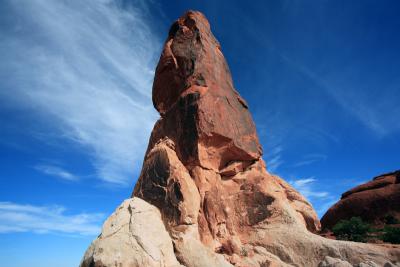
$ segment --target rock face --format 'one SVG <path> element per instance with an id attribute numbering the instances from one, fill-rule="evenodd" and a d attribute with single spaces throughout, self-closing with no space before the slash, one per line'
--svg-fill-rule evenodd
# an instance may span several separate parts
<path id="1" fill-rule="evenodd" d="M 137 197 L 123 202 L 104 224 L 101 235 L 94 241 L 86 252 L 80 266 L 82 267 L 107 266 L 152 266 L 156 267 L 163 266 L 181 266 L 174 255 L 173 245 L 168 233 L 161 219 L 161 215 L 158 209 Z"/>
<path id="2" fill-rule="evenodd" d="M 208 22 L 202 14 L 193 12 L 181 18 L 172 25 L 156 70 L 153 87 L 153 104 L 162 117 L 157 123 L 150 139 L 149 150 L 159 141 L 164 138 L 170 139 L 175 146 L 174 150 L 180 160 L 187 168 L 192 169 L 197 166 L 219 172 L 237 162 L 242 164 L 237 167 L 243 169 L 260 159 L 262 152 L 257 136 L 254 124 L 247 105 L 234 88 L 228 66 L 220 49 L 220 45 L 211 32 Z"/>
<path id="3" fill-rule="evenodd" d="M 281 179 L 266 172 L 264 163 L 261 158 L 262 152 L 256 132 L 255 127 L 246 103 L 234 88 L 228 67 L 219 44 L 211 32 L 208 22 L 202 14 L 197 12 L 189 12 L 172 25 L 156 70 L 153 88 L 153 102 L 161 117 L 155 126 L 151 136 L 141 175 L 132 195 L 144 199 L 160 209 L 170 230 L 192 226 L 198 228 L 199 237 L 203 244 L 215 251 L 228 255 L 239 254 L 242 242 L 246 242 L 250 228 L 262 221 L 281 221 L 286 216 L 290 223 L 302 225 L 312 231 L 319 231 L 319 221 L 312 207 L 304 198 Z"/>
<path id="4" fill-rule="evenodd" d="M 316 266 L 327 263 L 326 256 L 335 261 L 356 264 L 371 260 L 380 265 L 400 259 L 400 251 L 367 245 L 325 239 L 312 233 L 320 230 L 320 223 L 312 206 L 295 190 L 279 177 L 268 173 L 261 157 L 262 151 L 247 104 L 234 88 L 228 67 L 219 44 L 211 32 L 207 19 L 199 12 L 189 11 L 172 25 L 156 70 L 153 87 L 153 102 L 161 117 L 154 126 L 144 160 L 141 174 L 132 194 L 133 199 L 141 198 L 157 208 L 174 246 L 174 253 L 179 263 L 187 267 L 232 266 Z M 105 252 L 101 252 L 98 244 L 102 240 L 103 233 L 88 250 L 84 262 L 94 262 L 96 266 L 145 266 L 115 260 L 119 265 L 112 265 L 101 258 Z M 169 255 L 169 248 L 165 254 L 172 264 L 176 264 Z M 150 235 L 146 238 L 150 245 L 154 237 Z M 153 224 L 153 220 L 149 218 L 147 227 Z M 122 233 L 130 237 L 132 230 Z M 106 225 L 102 231 L 108 231 Z"/>
<path id="5" fill-rule="evenodd" d="M 321 220 L 324 229 L 331 229 L 336 223 L 342 219 L 349 219 L 354 216 L 360 217 L 364 220 L 376 225 L 382 225 L 385 220 L 385 216 L 390 215 L 400 220 L 400 170 L 394 172 L 381 175 L 376 177 L 371 181 L 360 185 L 342 194 L 340 201 L 333 205 L 326 213 Z"/>

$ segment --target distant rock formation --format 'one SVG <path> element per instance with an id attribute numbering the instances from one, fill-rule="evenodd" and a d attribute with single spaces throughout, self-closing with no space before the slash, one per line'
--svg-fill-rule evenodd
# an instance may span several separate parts
<path id="1" fill-rule="evenodd" d="M 349 219 L 356 216 L 359 217 L 373 225 L 379 226 L 385 224 L 385 220 L 388 215 L 392 216 L 400 221 L 400 170 L 374 177 L 373 180 L 358 186 L 342 194 L 341 199 L 328 210 L 321 220 L 322 225 L 324 229 L 331 229 L 338 222 L 343 219 Z"/>
<path id="2" fill-rule="evenodd" d="M 361 264 L 371 260 L 379 266 L 400 262 L 400 250 L 369 245 L 325 239 L 312 233 L 320 230 L 320 223 L 313 208 L 305 198 L 279 177 L 269 174 L 261 157 L 262 151 L 247 104 L 234 88 L 229 70 L 219 44 L 211 32 L 207 19 L 199 12 L 189 11 L 172 25 L 157 67 L 153 87 L 153 102 L 161 117 L 154 126 L 139 179 L 134 189 L 131 200 L 127 200 L 106 222 L 100 235 L 87 251 L 82 262 L 81 267 L 130 266 L 176 266 L 176 261 L 187 267 L 236 266 L 340 266 L 336 263 Z M 146 220 L 139 219 L 141 209 L 154 211 L 144 214 Z M 170 255 L 172 244 L 174 256 Z M 170 239 L 166 238 L 165 231 L 169 234 Z M 160 224 L 162 219 L 165 229 Z M 157 231 L 161 234 L 158 240 Z"/>

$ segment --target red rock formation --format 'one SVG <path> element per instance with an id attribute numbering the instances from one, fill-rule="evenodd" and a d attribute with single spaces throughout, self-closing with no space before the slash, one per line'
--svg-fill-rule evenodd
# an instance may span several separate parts
<path id="1" fill-rule="evenodd" d="M 283 199 L 295 210 L 295 219 L 312 231 L 317 231 L 320 226 L 316 215 L 310 204 L 297 192 L 281 179 L 266 172 L 264 163 L 261 158 L 262 151 L 247 104 L 234 88 L 229 69 L 219 44 L 211 32 L 207 19 L 200 12 L 188 12 L 172 25 L 156 70 L 153 88 L 153 102 L 161 117 L 154 127 L 146 154 L 142 172 L 133 194 L 150 202 L 160 208 L 167 224 L 173 227 L 190 224 L 198 225 L 199 236 L 202 242 L 214 250 L 228 255 L 239 254 L 250 228 L 262 221 L 281 219 L 283 210 L 279 208 Z"/>
<path id="2" fill-rule="evenodd" d="M 141 174 L 132 194 L 132 199 L 119 207 L 105 224 L 101 235 L 91 244 L 82 261 L 81 267 L 92 266 L 175 266 L 176 262 L 171 253 L 172 242 L 176 259 L 185 267 L 256 266 L 316 266 L 325 262 L 338 262 L 344 260 L 357 264 L 373 259 L 378 264 L 384 264 L 395 257 L 400 258 L 400 252 L 396 254 L 383 249 L 325 239 L 311 233 L 320 230 L 320 223 L 311 205 L 295 190 L 280 178 L 268 173 L 261 158 L 262 152 L 253 122 L 246 103 L 234 88 L 226 61 L 205 17 L 201 13 L 189 11 L 172 25 L 156 70 L 153 88 L 153 102 L 161 117 L 154 127 L 145 157 Z M 138 212 L 153 210 L 156 205 L 171 239 L 170 247 L 166 238 L 152 242 L 157 233 L 152 229 L 151 224 L 160 225 L 161 218 L 154 212 L 147 212 L 146 220 L 139 220 Z M 137 197 L 146 201 L 138 201 Z"/>
<path id="3" fill-rule="evenodd" d="M 237 161 L 249 165 L 260 158 L 262 151 L 257 136 L 254 124 L 247 105 L 234 88 L 228 66 L 222 53 L 219 44 L 211 32 L 208 22 L 202 14 L 192 12 L 181 18 L 172 25 L 157 67 L 153 87 L 153 102 L 155 107 L 160 113 L 162 117 L 158 122 L 152 135 L 150 147 L 161 138 L 166 137 L 170 138 L 176 145 L 176 152 L 185 166 L 200 166 L 218 171 Z"/>
<path id="4" fill-rule="evenodd" d="M 331 229 L 340 219 L 348 219 L 352 217 L 357 216 L 375 225 L 379 225 L 384 224 L 385 216 L 389 214 L 400 219 L 400 170 L 394 172 L 381 175 L 376 177 L 371 181 L 360 185 L 342 194 L 340 201 L 333 205 L 322 218 L 321 222 L 324 229 Z"/>

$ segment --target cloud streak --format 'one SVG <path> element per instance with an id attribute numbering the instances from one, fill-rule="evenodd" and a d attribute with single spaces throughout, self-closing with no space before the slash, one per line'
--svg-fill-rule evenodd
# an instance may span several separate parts
<path id="1" fill-rule="evenodd" d="M 83 213 L 72 215 L 66 215 L 65 213 L 66 209 L 61 206 L 42 206 L 26 205 L 9 202 L 0 202 L 0 233 L 27 232 L 31 232 L 40 234 L 47 233 L 69 234 L 80 235 L 97 235 L 100 231 L 100 223 L 104 220 L 104 215 L 100 213 Z"/>
<path id="2" fill-rule="evenodd" d="M 5 11 L 19 20 L 10 20 L 0 44 L 2 50 L 0 72 L 4 89 L 0 94 L 0 102 L 12 102 L 19 107 L 34 110 L 38 115 L 38 119 L 45 120 L 50 129 L 59 132 L 61 136 L 79 144 L 90 156 L 98 178 L 116 184 L 127 184 L 140 166 L 150 131 L 157 117 L 151 103 L 151 87 L 156 56 L 160 46 L 158 38 L 152 34 L 142 10 L 132 6 L 121 8 L 116 1 L 52 1 L 37 0 L 33 1 L 8 1 L 9 10 Z"/>
<path id="3" fill-rule="evenodd" d="M 327 158 L 327 156 L 323 154 L 310 154 L 302 157 L 302 160 L 299 161 L 294 164 L 293 163 L 293 167 L 300 167 L 308 165 L 315 163 L 319 161 L 326 160 Z"/>
<path id="4" fill-rule="evenodd" d="M 337 201 L 335 197 L 330 193 L 324 190 L 320 190 L 318 184 L 318 180 L 313 177 L 307 177 L 309 178 L 296 179 L 290 180 L 289 183 L 305 197 L 309 201 L 312 203 L 317 213 L 320 218 L 325 213 L 327 209 L 331 206 Z"/>
<path id="5" fill-rule="evenodd" d="M 361 122 L 365 126 L 378 136 L 383 137 L 389 134 L 400 131 L 400 125 L 396 123 L 397 119 L 400 115 L 400 109 L 396 103 L 396 101 L 400 96 L 398 83 L 385 88 L 378 89 L 374 88 L 359 89 L 350 83 L 348 85 L 344 77 L 354 75 L 354 70 L 346 69 L 341 73 L 335 75 L 325 77 L 318 75 L 313 70 L 302 64 L 298 63 L 281 53 L 279 53 L 282 59 L 288 64 L 296 69 L 305 76 L 312 80 L 315 84 L 325 91 L 331 97 L 335 100 L 338 105 Z M 388 107 L 390 107 L 390 112 L 386 112 Z M 355 86 L 362 87 L 361 83 Z M 378 93 L 375 96 L 372 92 Z M 341 83 L 337 81 L 342 79 Z"/>
<path id="6" fill-rule="evenodd" d="M 309 178 L 300 179 L 289 181 L 290 184 L 295 188 L 303 195 L 309 200 L 317 198 L 325 198 L 329 196 L 329 193 L 325 191 L 321 191 L 316 189 L 314 184 L 317 180 L 313 177 L 309 177 Z"/>
<path id="7" fill-rule="evenodd" d="M 281 153 L 282 153 L 282 148 L 280 145 L 276 145 L 266 156 L 268 160 L 267 161 L 267 168 L 271 173 L 275 173 L 277 172 L 279 167 L 284 163 Z"/>
<path id="8" fill-rule="evenodd" d="M 47 175 L 56 177 L 64 180 L 71 181 L 75 181 L 79 180 L 79 177 L 62 168 L 57 166 L 47 165 L 38 165 L 34 167 L 36 168 L 35 169 Z"/>

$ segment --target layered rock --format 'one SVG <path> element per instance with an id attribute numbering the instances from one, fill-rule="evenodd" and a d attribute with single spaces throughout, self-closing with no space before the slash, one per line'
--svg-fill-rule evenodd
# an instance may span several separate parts
<path id="1" fill-rule="evenodd" d="M 320 230 L 320 223 L 314 210 L 307 200 L 282 179 L 267 172 L 262 156 L 262 151 L 247 104 L 234 88 L 227 63 L 205 17 L 199 12 L 189 11 L 172 25 L 156 70 L 153 87 L 153 102 L 161 117 L 154 127 L 144 160 L 142 171 L 131 197 L 139 198 L 157 207 L 174 246 L 174 253 L 180 264 L 188 267 L 231 266 L 315 266 L 326 261 L 327 256 L 353 264 L 357 264 L 370 260 L 382 265 L 400 259 L 400 252 L 369 245 L 329 240 L 313 234 Z M 120 262 L 120 266 L 139 266 Z M 92 253 L 84 259 L 90 262 Z M 97 266 L 111 266 L 99 262 Z"/>
<path id="2" fill-rule="evenodd" d="M 331 229 L 338 222 L 343 219 L 349 219 L 356 216 L 372 224 L 377 226 L 385 224 L 386 217 L 389 215 L 400 220 L 400 170 L 375 177 L 372 181 L 360 185 L 342 194 L 341 199 L 328 210 L 321 220 L 324 229 Z"/>

